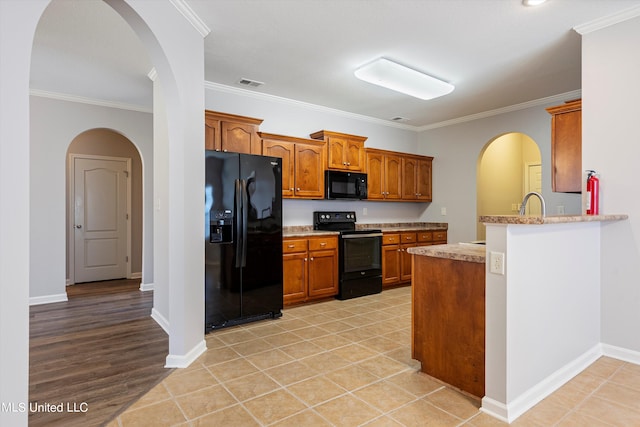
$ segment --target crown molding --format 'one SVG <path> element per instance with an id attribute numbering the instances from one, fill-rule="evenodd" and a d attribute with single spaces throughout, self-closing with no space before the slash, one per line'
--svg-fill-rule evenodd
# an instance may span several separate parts
<path id="1" fill-rule="evenodd" d="M 151 81 L 155 82 L 155 81 L 157 77 L 157 72 L 154 66 L 148 73 L 147 76 Z"/>
<path id="2" fill-rule="evenodd" d="M 170 2 L 204 38 L 212 31 L 197 14 L 193 10 L 186 2 L 185 0 L 170 0 Z"/>
<path id="3" fill-rule="evenodd" d="M 153 113 L 153 108 L 118 102 L 108 101 L 78 96 L 74 95 L 35 89 L 30 89 L 30 95 L 40 97 L 66 101 L 86 104 L 104 107 L 147 113 Z"/>
<path id="4" fill-rule="evenodd" d="M 386 120 L 380 119 L 336 109 L 277 96 L 229 86 L 208 81 L 205 81 L 205 89 L 209 89 L 248 97 L 256 99 L 270 101 L 293 106 L 337 115 L 348 118 L 386 126 L 415 131 L 416 127 L 411 125 L 403 124 Z"/>
<path id="5" fill-rule="evenodd" d="M 635 6 L 619 12 L 582 24 L 572 27 L 578 34 L 583 35 L 608 27 L 627 20 L 640 16 L 640 6 Z"/>
<path id="6" fill-rule="evenodd" d="M 290 99 L 229 86 L 211 82 L 205 80 L 205 89 L 215 90 L 263 100 L 272 101 L 313 110 L 335 114 L 344 117 L 391 127 L 418 132 L 453 125 L 507 113 L 552 103 L 563 102 L 569 99 L 581 98 L 581 90 L 577 90 L 501 108 L 431 124 L 423 126 L 414 126 L 357 114 Z"/>
<path id="7" fill-rule="evenodd" d="M 422 126 L 415 129 L 418 131 L 422 131 L 449 126 L 476 120 L 490 117 L 521 110 L 533 107 L 540 106 L 552 103 L 564 102 L 568 99 L 573 99 L 580 98 L 582 93 L 580 89 L 573 91 L 534 100 L 501 108 L 461 117 L 428 125 Z"/>

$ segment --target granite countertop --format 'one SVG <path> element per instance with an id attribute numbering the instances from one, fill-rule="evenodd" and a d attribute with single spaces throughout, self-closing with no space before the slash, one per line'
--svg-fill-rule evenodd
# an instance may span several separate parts
<path id="1" fill-rule="evenodd" d="M 483 223 L 498 224 L 548 224 L 571 223 L 585 222 L 604 221 L 615 221 L 628 219 L 628 215 L 624 214 L 613 214 L 611 215 L 572 215 L 550 216 L 540 217 L 542 216 L 497 215 L 492 215 L 480 216 L 479 221 Z"/>
<path id="2" fill-rule="evenodd" d="M 414 222 L 416 223 L 378 223 L 356 224 L 356 229 L 359 230 L 378 229 L 384 232 L 397 232 L 419 230 L 430 231 L 443 230 L 445 231 L 449 228 L 447 223 Z M 283 227 L 283 237 L 309 237 L 325 235 L 338 235 L 338 231 L 323 231 L 313 230 L 313 225 L 304 225 L 302 226 L 287 226 Z"/>
<path id="3" fill-rule="evenodd" d="M 485 263 L 486 253 L 486 246 L 484 245 L 467 243 L 459 243 L 457 244 L 449 244 L 425 246 L 420 246 L 409 248 L 406 251 L 415 255 L 449 259 L 470 262 L 481 263 Z"/>

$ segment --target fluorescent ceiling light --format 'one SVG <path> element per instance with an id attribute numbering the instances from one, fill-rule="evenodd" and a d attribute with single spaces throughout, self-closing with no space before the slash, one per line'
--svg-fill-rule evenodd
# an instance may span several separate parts
<path id="1" fill-rule="evenodd" d="M 536 6 L 540 5 L 546 1 L 547 0 L 522 0 L 523 5 L 528 6 Z"/>
<path id="2" fill-rule="evenodd" d="M 384 58 L 380 58 L 361 67 L 354 72 L 355 76 L 364 81 L 421 99 L 426 100 L 446 95 L 454 90 L 454 86 L 448 83 L 396 63 Z"/>

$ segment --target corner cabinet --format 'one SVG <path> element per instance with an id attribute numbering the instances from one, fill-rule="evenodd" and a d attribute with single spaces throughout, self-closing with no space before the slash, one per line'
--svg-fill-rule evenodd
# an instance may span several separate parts
<path id="1" fill-rule="evenodd" d="M 325 130 L 321 130 L 310 135 L 310 138 L 325 141 L 327 144 L 327 168 L 336 170 L 355 171 L 359 172 L 364 170 L 364 143 L 367 138 L 365 137 L 329 131 Z"/>
<path id="2" fill-rule="evenodd" d="M 574 100 L 564 104 L 546 109 L 551 115 L 551 147 L 552 177 L 552 192 L 580 193 L 582 189 L 582 143 L 581 100 Z"/>
<path id="3" fill-rule="evenodd" d="M 326 152 L 326 145 L 325 141 L 320 141 L 266 133 L 258 133 L 262 141 L 262 151 L 263 155 L 282 158 L 282 194 L 284 198 L 324 199 L 324 176 Z"/>
<path id="4" fill-rule="evenodd" d="M 262 154 L 262 150 L 260 138 L 258 134 L 259 126 L 263 120 L 242 116 L 205 110 L 205 149 L 220 151 L 253 154 Z"/>
<path id="5" fill-rule="evenodd" d="M 285 238 L 283 242 L 283 304 L 294 304 L 338 295 L 338 257 L 337 250 L 338 240 L 337 236 L 325 236 L 305 238 L 300 237 L 290 238 Z"/>

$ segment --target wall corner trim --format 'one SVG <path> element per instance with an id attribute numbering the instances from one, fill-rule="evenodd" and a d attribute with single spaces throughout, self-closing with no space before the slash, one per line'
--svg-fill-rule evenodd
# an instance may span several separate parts
<path id="1" fill-rule="evenodd" d="M 184 0 L 169 0 L 173 5 L 202 36 L 203 38 L 207 36 L 211 31 L 211 30 L 197 14 L 193 10 Z"/>
<path id="2" fill-rule="evenodd" d="M 204 339 L 199 343 L 191 350 L 187 354 L 183 355 L 175 355 L 169 354 L 166 359 L 165 368 L 186 368 L 201 355 L 207 350 L 206 342 Z"/>

